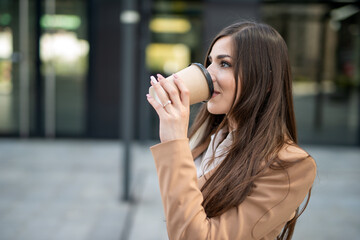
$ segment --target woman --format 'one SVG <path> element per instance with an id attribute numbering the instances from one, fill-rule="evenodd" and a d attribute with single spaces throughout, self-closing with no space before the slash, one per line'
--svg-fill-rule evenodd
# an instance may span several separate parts
<path id="1" fill-rule="evenodd" d="M 189 108 L 189 93 L 179 77 L 174 76 L 179 92 L 160 75 L 157 81 L 151 83 L 164 106 L 147 94 L 148 101 L 156 111 L 160 120 L 160 144 L 151 147 L 159 179 L 160 188 L 166 219 L 169 238 L 174 239 L 291 239 L 299 212 L 299 206 L 310 192 L 316 173 L 316 166 L 314 160 L 298 146 L 292 97 L 291 76 L 286 44 L 279 34 L 271 26 L 250 22 L 234 24 L 222 30 L 211 44 L 206 57 L 205 64 L 213 80 L 215 90 L 210 100 L 202 106 L 192 126 L 188 140 Z"/>

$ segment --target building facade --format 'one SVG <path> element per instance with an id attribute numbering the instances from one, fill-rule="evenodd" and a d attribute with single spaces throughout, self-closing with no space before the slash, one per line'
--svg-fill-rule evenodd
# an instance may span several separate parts
<path id="1" fill-rule="evenodd" d="M 294 80 L 294 99 L 300 144 L 313 144 L 360 145 L 360 99 L 359 95 L 360 77 L 360 5 L 355 1 L 269 1 L 211 0 L 185 1 L 141 0 L 135 1 L 99 0 L 1 0 L 0 5 L 0 137 L 87 138 L 113 139 L 122 138 L 124 120 L 127 114 L 124 110 L 124 101 L 132 106 L 132 125 L 134 138 L 138 140 L 156 139 L 158 134 L 158 121 L 155 113 L 148 104 L 145 96 L 149 86 L 149 76 L 156 73 L 168 75 L 194 62 L 203 62 L 204 55 L 210 41 L 222 27 L 239 20 L 253 20 L 266 22 L 276 28 L 284 38 L 288 45 Z M 128 99 L 122 98 L 127 80 L 133 83 Z M 133 25 L 131 39 L 126 33 L 126 19 L 130 19 Z M 132 79 L 124 79 L 124 72 L 131 67 Z M 126 54 L 129 38 L 132 48 L 131 60 Z M 192 119 L 199 105 L 194 105 Z"/>

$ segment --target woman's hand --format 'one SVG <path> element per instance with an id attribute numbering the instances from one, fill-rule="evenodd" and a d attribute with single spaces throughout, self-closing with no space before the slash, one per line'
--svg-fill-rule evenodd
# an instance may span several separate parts
<path id="1" fill-rule="evenodd" d="M 148 101 L 156 111 L 159 117 L 160 121 L 160 127 L 159 131 L 160 139 L 161 143 L 173 140 L 187 138 L 187 134 L 189 122 L 189 115 L 190 111 L 189 102 L 189 92 L 187 88 L 179 78 L 176 74 L 173 75 L 175 84 L 179 90 L 179 91 L 168 81 L 162 75 L 158 74 L 158 82 L 154 83 L 153 81 L 150 81 L 162 105 L 152 97 L 148 94 L 146 95 Z"/>

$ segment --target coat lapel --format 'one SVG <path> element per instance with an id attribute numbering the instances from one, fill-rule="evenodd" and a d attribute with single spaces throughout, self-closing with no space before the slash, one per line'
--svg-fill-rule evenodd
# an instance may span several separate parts
<path id="1" fill-rule="evenodd" d="M 207 173 L 199 178 L 198 179 L 198 185 L 199 189 L 201 189 L 205 183 L 212 175 L 216 170 L 217 168 L 216 166 L 215 168 L 211 170 Z"/>
<path id="2" fill-rule="evenodd" d="M 206 141 L 192 150 L 192 155 L 194 160 L 201 154 L 206 150 L 211 140 L 210 136 Z"/>

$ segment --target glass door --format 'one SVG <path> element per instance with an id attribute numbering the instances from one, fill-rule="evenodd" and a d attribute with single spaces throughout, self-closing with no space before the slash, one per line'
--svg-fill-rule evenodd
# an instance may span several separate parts
<path id="1" fill-rule="evenodd" d="M 34 26 L 33 22 L 34 14 L 34 1 L 30 0 L 17 1 L 11 0 L 4 0 L 0 2 L 0 135 L 14 135 L 29 136 L 30 132 L 34 130 L 34 95 L 31 90 L 34 86 L 34 67 L 35 51 L 31 50 L 31 45 L 35 44 L 35 36 L 29 34 L 34 31 Z"/>
<path id="2" fill-rule="evenodd" d="M 86 82 L 88 67 L 88 62 L 89 44 L 87 38 L 87 23 L 86 0 L 42 0 L 43 12 L 40 19 L 41 34 L 39 40 L 40 42 L 41 76 L 44 82 L 43 100 L 44 116 L 44 128 L 46 137 L 63 136 L 84 136 L 86 128 L 85 124 L 86 122 L 85 102 Z"/>
<path id="3" fill-rule="evenodd" d="M 88 63 L 89 44 L 87 40 L 87 9 L 85 0 L 1 0 L 0 5 L 0 136 L 19 136 L 23 137 L 36 136 L 54 137 L 59 136 L 85 136 L 86 124 L 85 115 L 86 83 Z"/>

